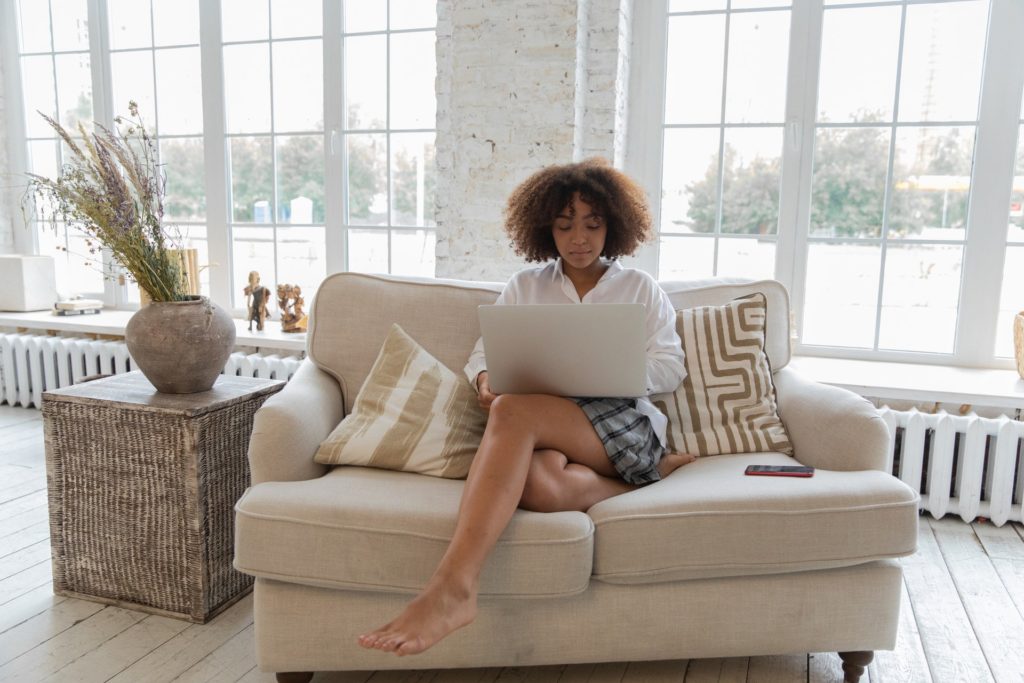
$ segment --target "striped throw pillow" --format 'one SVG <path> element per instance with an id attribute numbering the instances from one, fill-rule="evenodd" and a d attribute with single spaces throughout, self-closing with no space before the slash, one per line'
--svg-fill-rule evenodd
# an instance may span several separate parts
<path id="1" fill-rule="evenodd" d="M 669 419 L 667 438 L 670 451 L 707 455 L 772 451 L 792 455 L 793 449 L 784 427 L 778 416 L 776 398 L 769 361 L 765 351 L 766 297 L 758 292 L 720 306 L 707 306 L 677 311 L 676 329 L 682 341 L 687 375 L 675 392 L 653 396 L 652 401 Z"/>
<path id="2" fill-rule="evenodd" d="M 393 325 L 368 376 L 355 399 L 352 410 L 319 447 L 315 461 L 331 465 L 353 465 L 407 471 L 448 478 L 465 478 L 482 437 L 487 415 L 478 405 L 476 394 L 465 378 L 456 374 L 431 356 L 397 325 Z"/>

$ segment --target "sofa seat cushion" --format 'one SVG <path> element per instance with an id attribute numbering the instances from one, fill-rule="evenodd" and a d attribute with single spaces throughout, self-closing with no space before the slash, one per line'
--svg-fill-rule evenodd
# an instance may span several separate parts
<path id="1" fill-rule="evenodd" d="M 290 482 L 264 482 L 250 488 L 236 504 L 235 568 L 254 576 L 315 586 L 414 593 L 423 588 L 440 560 L 453 533 L 464 482 L 409 473 L 345 466 L 332 469 L 320 479 Z M 592 569 L 593 525 L 589 517 L 577 511 L 546 514 L 517 510 L 485 565 L 481 577 L 480 595 L 527 597 L 546 597 L 577 594 L 587 589 Z"/>
<path id="2" fill-rule="evenodd" d="M 595 524 L 594 578 L 609 583 L 640 584 L 686 579 L 782 573 L 854 565 L 879 559 L 910 555 L 916 550 L 918 496 L 908 485 L 881 471 L 838 472 L 818 469 L 812 478 L 744 476 L 744 470 L 750 464 L 793 465 L 795 460 L 778 452 L 704 457 L 673 472 L 669 477 L 644 488 L 600 502 L 587 511 Z"/>

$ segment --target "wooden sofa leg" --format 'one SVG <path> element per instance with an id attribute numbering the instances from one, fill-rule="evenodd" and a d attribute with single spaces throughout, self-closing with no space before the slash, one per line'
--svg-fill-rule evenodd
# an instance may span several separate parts
<path id="1" fill-rule="evenodd" d="M 277 672 L 276 677 L 277 683 L 308 683 L 313 677 L 313 672 Z"/>
<path id="2" fill-rule="evenodd" d="M 840 652 L 838 653 L 843 662 L 844 679 L 845 683 L 857 683 L 867 667 L 873 659 L 874 655 L 873 651 L 854 651 L 852 652 Z"/>

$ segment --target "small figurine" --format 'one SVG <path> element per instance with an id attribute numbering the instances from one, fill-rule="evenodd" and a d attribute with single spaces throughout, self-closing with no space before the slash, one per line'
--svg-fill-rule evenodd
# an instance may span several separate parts
<path id="1" fill-rule="evenodd" d="M 264 327 L 264 322 L 267 316 L 267 304 L 270 294 L 270 290 L 266 287 L 260 285 L 260 277 L 258 271 L 250 271 L 248 278 L 249 285 L 243 289 L 247 299 L 249 330 L 251 332 L 253 320 L 257 323 L 257 331 L 263 331 Z"/>
<path id="2" fill-rule="evenodd" d="M 278 304 L 281 315 L 281 332 L 307 332 L 307 316 L 302 310 L 304 302 L 301 292 L 301 288 L 297 285 L 279 284 L 277 288 Z"/>

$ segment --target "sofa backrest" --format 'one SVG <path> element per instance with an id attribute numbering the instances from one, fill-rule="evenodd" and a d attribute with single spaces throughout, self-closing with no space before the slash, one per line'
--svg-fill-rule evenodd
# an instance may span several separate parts
<path id="1" fill-rule="evenodd" d="M 326 278 L 318 289 L 310 310 L 306 354 L 320 368 L 338 379 L 344 392 L 347 410 L 366 377 L 392 324 L 397 323 L 429 353 L 460 375 L 479 334 L 476 306 L 493 303 L 504 285 L 497 283 L 371 275 L 355 273 L 336 273 Z M 662 282 L 663 287 L 677 309 L 703 305 L 716 305 L 753 292 L 764 292 L 768 300 L 767 351 L 774 370 L 780 369 L 789 362 L 789 304 L 786 289 L 779 282 L 715 278 L 706 280 Z"/>

